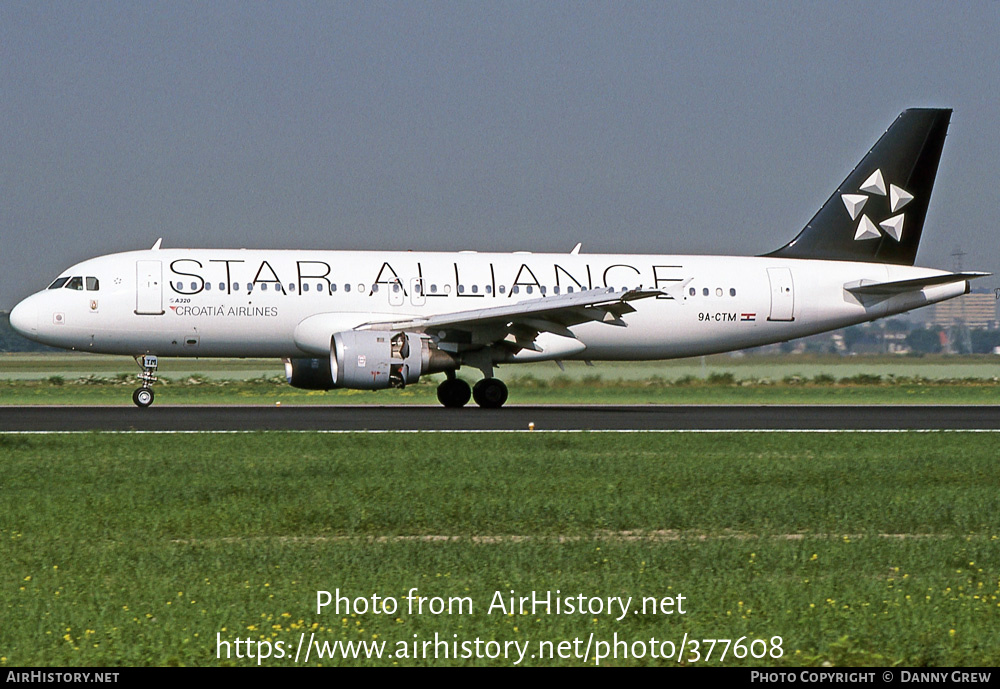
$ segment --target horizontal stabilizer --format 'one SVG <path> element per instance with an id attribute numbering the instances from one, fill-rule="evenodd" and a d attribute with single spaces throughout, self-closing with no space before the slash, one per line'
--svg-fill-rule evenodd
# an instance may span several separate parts
<path id="1" fill-rule="evenodd" d="M 964 281 L 991 275 L 986 272 L 963 272 L 937 275 L 921 278 L 884 282 L 878 282 L 867 280 L 862 280 L 845 284 L 844 289 L 858 296 L 886 296 L 919 290 L 927 287 Z"/>

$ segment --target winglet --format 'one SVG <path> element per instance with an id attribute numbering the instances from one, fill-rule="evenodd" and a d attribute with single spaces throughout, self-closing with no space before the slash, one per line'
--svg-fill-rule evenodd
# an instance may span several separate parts
<path id="1" fill-rule="evenodd" d="M 151 250 L 159 250 L 162 242 L 162 236 L 160 239 L 159 237 L 151 248 Z"/>

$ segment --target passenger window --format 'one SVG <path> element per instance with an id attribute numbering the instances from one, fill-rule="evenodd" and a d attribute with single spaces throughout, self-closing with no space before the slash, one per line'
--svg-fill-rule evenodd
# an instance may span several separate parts
<path id="1" fill-rule="evenodd" d="M 707 288 L 703 288 L 703 296 L 709 296 L 709 289 Z"/>
<path id="2" fill-rule="evenodd" d="M 330 286 L 330 288 L 331 294 L 337 291 L 337 286 L 335 283 L 331 283 Z"/>
<path id="3" fill-rule="evenodd" d="M 70 289 L 81 291 L 84 289 L 83 284 L 83 277 L 72 277 L 69 281 L 65 286 L 65 288 Z"/>
<path id="4" fill-rule="evenodd" d="M 529 285 L 530 286 L 526 286 L 526 291 L 528 294 L 532 294 L 533 292 L 533 287 Z"/>
<path id="5" fill-rule="evenodd" d="M 432 284 L 431 287 L 431 293 L 433 294 L 437 293 L 438 289 L 436 284 Z"/>
<path id="6" fill-rule="evenodd" d="M 473 284 L 472 289 L 473 294 L 477 294 L 479 290 L 478 285 L 474 285 Z"/>
<path id="7" fill-rule="evenodd" d="M 86 277 L 86 287 L 88 291 L 99 291 L 99 282 L 98 278 L 94 277 Z"/>
<path id="8" fill-rule="evenodd" d="M 502 284 L 499 288 L 500 295 L 501 294 L 505 294 L 506 292 L 506 287 L 503 285 Z"/>
<path id="9" fill-rule="evenodd" d="M 372 286 L 372 293 L 377 293 L 379 289 L 379 285 L 376 283 L 375 282 Z"/>
<path id="10" fill-rule="evenodd" d="M 267 283 L 262 283 L 261 286 L 261 290 L 263 291 L 267 291 Z"/>
<path id="11" fill-rule="evenodd" d="M 692 296 L 696 296 L 696 289 L 692 287 L 692 288 L 689 289 L 689 295 Z"/>
<path id="12" fill-rule="evenodd" d="M 492 294 L 492 287 L 491 285 L 487 285 L 485 288 L 485 291 L 487 295 Z"/>
<path id="13" fill-rule="evenodd" d="M 554 294 L 558 295 L 559 293 L 560 295 L 560 286 L 556 285 L 553 289 Z"/>
<path id="14" fill-rule="evenodd" d="M 69 281 L 69 277 L 60 277 L 55 280 L 47 289 L 57 289 L 61 288 Z"/>
<path id="15" fill-rule="evenodd" d="M 518 285 L 514 285 L 512 289 L 512 291 L 514 294 L 518 294 L 519 292 L 519 287 Z"/>
<path id="16" fill-rule="evenodd" d="M 239 284 L 237 283 L 233 283 L 232 286 L 232 291 L 234 292 L 238 292 L 239 290 Z"/>
<path id="17" fill-rule="evenodd" d="M 211 283 L 207 282 L 206 282 L 204 286 L 204 289 L 207 291 L 211 291 Z"/>
<path id="18" fill-rule="evenodd" d="M 348 282 L 346 285 L 345 283 L 344 290 L 346 292 L 350 292 L 351 290 L 351 286 Z"/>
<path id="19" fill-rule="evenodd" d="M 717 288 L 716 291 L 716 296 L 718 297 L 722 297 L 723 295 L 723 289 L 721 288 Z"/>
<path id="20" fill-rule="evenodd" d="M 730 288 L 729 293 L 731 297 L 735 297 L 736 296 L 736 292 L 735 288 Z"/>
<path id="21" fill-rule="evenodd" d="M 309 285 L 310 284 L 307 283 L 303 284 L 302 289 L 303 292 L 308 292 L 309 290 Z"/>

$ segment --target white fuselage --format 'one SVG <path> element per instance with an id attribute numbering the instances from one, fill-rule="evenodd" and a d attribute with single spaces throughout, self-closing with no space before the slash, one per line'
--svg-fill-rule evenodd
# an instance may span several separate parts
<path id="1" fill-rule="evenodd" d="M 559 350 L 532 352 L 524 360 L 555 359 L 618 360 L 664 359 L 721 352 L 778 342 L 880 318 L 961 295 L 968 286 L 964 281 L 918 289 L 864 304 L 844 286 L 859 281 L 886 282 L 942 275 L 943 271 L 896 265 L 756 257 L 578 254 L 379 252 L 164 249 L 113 254 L 85 261 L 61 273 L 64 278 L 84 277 L 82 288 L 48 288 L 25 299 L 11 314 L 12 325 L 33 339 L 59 347 L 100 353 L 189 357 L 322 357 L 330 354 L 330 334 L 368 323 L 467 311 L 600 287 L 662 289 L 665 296 L 634 301 L 635 312 L 623 315 L 627 328 L 594 321 L 571 327 L 572 333 L 585 348 L 571 353 Z"/>

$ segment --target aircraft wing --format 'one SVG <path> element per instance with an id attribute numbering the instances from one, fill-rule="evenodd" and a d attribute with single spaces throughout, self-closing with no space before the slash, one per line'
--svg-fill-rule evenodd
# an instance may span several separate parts
<path id="1" fill-rule="evenodd" d="M 548 332 L 571 338 L 575 337 L 568 327 L 590 321 L 621 327 L 627 326 L 622 316 L 636 310 L 629 302 L 652 297 L 673 298 L 669 292 L 658 289 L 617 290 L 613 288 L 600 288 L 573 293 L 540 297 L 506 305 L 396 321 L 382 321 L 363 324 L 357 330 L 387 330 L 426 333 L 442 342 L 475 347 L 488 345 L 506 340 L 516 349 L 536 349 L 533 342 L 539 333 Z"/>

